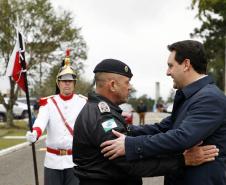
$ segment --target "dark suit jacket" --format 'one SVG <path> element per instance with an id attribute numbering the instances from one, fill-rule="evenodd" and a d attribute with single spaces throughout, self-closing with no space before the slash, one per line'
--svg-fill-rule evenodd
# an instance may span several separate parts
<path id="1" fill-rule="evenodd" d="M 159 123 L 152 125 L 130 126 L 132 134 L 138 137 L 126 137 L 125 144 L 127 160 L 133 160 L 172 153 L 179 153 L 195 145 L 201 141 L 203 141 L 203 145 L 216 145 L 219 150 L 220 155 L 213 162 L 205 163 L 196 167 L 185 167 L 184 169 L 180 170 L 173 174 L 165 176 L 165 184 L 170 185 L 226 185 L 226 102 L 226 98 L 222 91 L 218 89 L 214 83 L 213 76 L 209 75 L 195 82 L 176 92 L 172 115 L 166 118 Z"/>

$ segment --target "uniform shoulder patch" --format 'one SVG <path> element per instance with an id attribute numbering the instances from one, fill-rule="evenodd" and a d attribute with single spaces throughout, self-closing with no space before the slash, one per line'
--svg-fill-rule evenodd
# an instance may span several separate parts
<path id="1" fill-rule="evenodd" d="M 51 96 L 40 98 L 39 105 L 41 106 L 45 106 L 47 104 L 47 100 L 50 98 L 55 96 L 56 95 L 51 95 Z"/>
<path id="2" fill-rule="evenodd" d="M 77 95 L 82 98 L 86 99 L 87 102 L 88 100 L 89 99 L 85 96 L 81 94 Z"/>
<path id="3" fill-rule="evenodd" d="M 102 101 L 98 104 L 98 108 L 99 107 L 101 113 L 108 112 L 110 112 L 110 109 L 107 103 Z"/>
<path id="4" fill-rule="evenodd" d="M 102 126 L 105 132 L 106 132 L 116 127 L 117 127 L 117 125 L 114 119 L 112 119 L 114 118 L 110 119 L 102 123 Z"/>

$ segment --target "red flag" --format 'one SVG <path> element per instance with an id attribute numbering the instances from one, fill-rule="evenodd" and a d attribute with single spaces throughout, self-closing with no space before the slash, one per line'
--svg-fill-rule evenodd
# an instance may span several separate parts
<path id="1" fill-rule="evenodd" d="M 6 73 L 6 76 L 12 76 L 14 80 L 24 91 L 25 92 L 26 92 L 25 89 L 24 76 L 24 72 L 26 72 L 26 68 L 25 71 L 22 67 L 22 61 L 26 62 L 25 61 L 25 54 L 24 56 L 25 51 L 25 47 L 23 39 L 23 36 L 17 28 L 17 41 L 12 54 L 9 61 Z M 23 42 L 20 45 L 19 37 L 21 37 L 21 42 Z M 19 46 L 21 45 L 21 47 Z"/>

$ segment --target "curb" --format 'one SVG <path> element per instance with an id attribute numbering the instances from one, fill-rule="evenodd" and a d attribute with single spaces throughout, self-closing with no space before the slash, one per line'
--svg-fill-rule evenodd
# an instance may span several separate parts
<path id="1" fill-rule="evenodd" d="M 19 144 L 2 150 L 0 150 L 0 157 L 8 154 L 18 150 L 25 147 L 30 145 L 30 143 L 28 142 L 26 142 Z M 37 142 L 41 141 L 45 139 L 46 139 L 47 135 L 43 135 L 45 136 L 41 136 L 38 140 Z"/>

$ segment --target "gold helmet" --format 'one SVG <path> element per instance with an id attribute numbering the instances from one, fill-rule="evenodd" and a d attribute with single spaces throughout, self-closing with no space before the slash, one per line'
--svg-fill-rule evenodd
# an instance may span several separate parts
<path id="1" fill-rule="evenodd" d="M 60 68 L 60 69 L 56 78 L 56 81 L 58 85 L 58 80 L 76 80 L 76 74 L 74 70 L 69 66 L 70 59 L 69 56 L 70 50 L 67 50 L 67 55 L 65 59 L 64 60 L 64 66 Z"/>

